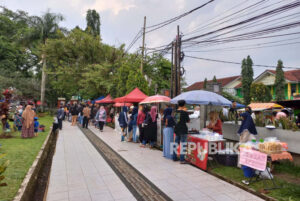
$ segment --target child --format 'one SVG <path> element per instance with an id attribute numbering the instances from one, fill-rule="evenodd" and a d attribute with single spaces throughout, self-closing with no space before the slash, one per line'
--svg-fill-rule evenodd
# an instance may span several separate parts
<path id="1" fill-rule="evenodd" d="M 38 134 L 38 130 L 39 126 L 38 117 L 34 117 L 34 132 L 36 137 Z"/>
<path id="2" fill-rule="evenodd" d="M 16 127 L 18 131 L 21 131 L 22 129 L 22 117 L 20 113 L 16 113 L 15 116 L 14 122 L 14 126 Z"/>

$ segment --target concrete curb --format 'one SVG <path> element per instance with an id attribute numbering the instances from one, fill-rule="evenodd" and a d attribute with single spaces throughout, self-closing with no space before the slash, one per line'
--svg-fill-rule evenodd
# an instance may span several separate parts
<path id="1" fill-rule="evenodd" d="M 38 181 L 39 176 L 42 172 L 44 165 L 47 160 L 46 160 L 49 156 L 51 146 L 53 142 L 56 143 L 57 136 L 58 132 L 52 133 L 52 131 L 50 131 L 38 154 L 32 165 L 29 169 L 13 201 L 30 201 L 34 200 L 34 197 L 36 192 Z M 52 163 L 52 159 L 51 157 L 51 161 Z"/>

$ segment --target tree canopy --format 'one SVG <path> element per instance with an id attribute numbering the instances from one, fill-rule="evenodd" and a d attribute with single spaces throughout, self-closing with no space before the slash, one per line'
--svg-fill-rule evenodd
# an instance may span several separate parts
<path id="1" fill-rule="evenodd" d="M 285 99 L 285 80 L 283 68 L 283 62 L 280 60 L 279 60 L 276 68 L 276 72 L 275 85 L 274 83 L 275 88 L 275 92 L 276 96 L 275 96 L 277 101 L 280 101 Z"/>
<path id="2" fill-rule="evenodd" d="M 272 97 L 270 89 L 268 87 L 261 83 L 252 83 L 250 92 L 251 94 L 252 100 L 255 102 L 270 102 L 272 99 Z"/>
<path id="3" fill-rule="evenodd" d="M 251 92 L 250 94 L 251 89 L 251 85 L 253 81 L 253 70 L 252 66 L 253 64 L 252 60 L 249 55 L 246 59 L 243 59 L 242 64 L 242 69 L 241 73 L 242 81 L 242 90 L 244 97 L 244 101 L 246 105 L 250 104 L 251 102 Z"/>

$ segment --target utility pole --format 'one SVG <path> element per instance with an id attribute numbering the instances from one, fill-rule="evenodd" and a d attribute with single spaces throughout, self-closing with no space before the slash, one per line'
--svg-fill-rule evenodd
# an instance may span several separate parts
<path id="1" fill-rule="evenodd" d="M 140 69 L 142 74 L 143 74 L 143 70 L 144 60 L 144 56 L 145 42 L 145 38 L 146 24 L 146 16 L 144 16 L 144 20 L 143 33 L 142 49 L 142 53 L 141 64 Z"/>
<path id="2" fill-rule="evenodd" d="M 171 61 L 171 80 L 170 91 L 170 95 L 172 99 L 174 96 L 174 42 L 172 42 L 172 46 Z"/>
<path id="3" fill-rule="evenodd" d="M 178 96 L 181 92 L 181 83 L 180 85 L 181 77 L 181 37 L 179 28 L 179 24 L 177 27 L 177 53 L 176 51 L 178 61 L 177 62 L 177 69 L 176 74 L 177 72 L 177 78 L 176 83 L 177 81 L 177 88 L 176 93 Z"/>
<path id="4" fill-rule="evenodd" d="M 177 74 L 178 70 L 178 37 L 176 36 L 175 46 L 174 57 L 174 68 L 173 70 L 175 75 L 174 78 L 174 85 L 175 83 L 174 90 L 174 96 L 177 96 L 178 95 L 177 91 L 178 93 L 178 72 Z"/>

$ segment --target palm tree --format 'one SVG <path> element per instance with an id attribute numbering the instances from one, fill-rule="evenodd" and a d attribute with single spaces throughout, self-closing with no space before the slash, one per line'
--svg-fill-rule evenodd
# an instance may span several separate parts
<path id="1" fill-rule="evenodd" d="M 55 38 L 57 35 L 57 31 L 60 30 L 65 31 L 65 29 L 61 27 L 59 27 L 59 22 L 63 21 L 64 17 L 60 14 L 52 13 L 48 10 L 40 17 L 35 16 L 31 19 L 32 23 L 33 31 L 32 39 L 36 38 L 37 39 L 44 45 L 46 45 L 47 41 L 47 39 L 51 38 Z M 44 105 L 45 99 L 45 95 L 46 75 L 46 70 L 47 66 L 46 59 L 46 55 L 44 51 L 42 51 L 42 56 L 41 54 L 42 62 L 42 71 L 41 92 L 41 99 L 42 111 Z"/>

